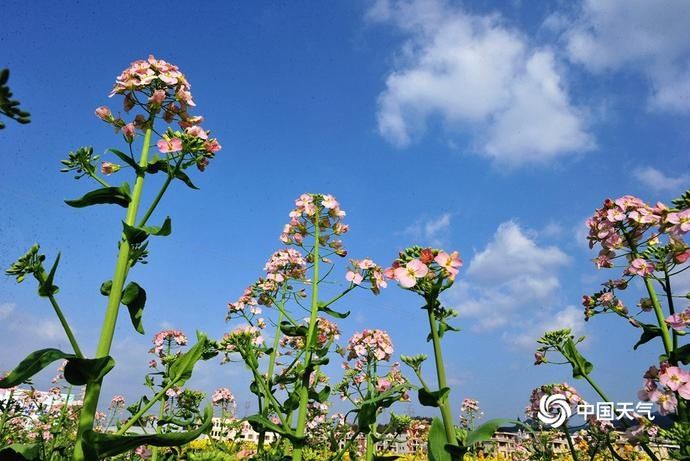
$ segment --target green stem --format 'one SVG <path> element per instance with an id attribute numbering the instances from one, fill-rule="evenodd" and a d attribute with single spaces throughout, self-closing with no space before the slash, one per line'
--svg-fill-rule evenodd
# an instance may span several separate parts
<path id="1" fill-rule="evenodd" d="M 267 372 L 267 378 L 269 382 L 272 381 L 273 377 L 278 348 L 280 343 L 281 335 L 280 329 L 278 328 L 275 335 L 273 343 L 272 351 L 269 357 L 269 362 Z M 264 449 L 266 431 L 262 429 L 259 435 L 257 446 L 257 453 L 262 453 Z M 277 321 L 278 326 L 282 321 L 283 317 L 282 310 L 279 310 L 279 313 Z M 266 406 L 265 411 L 267 413 L 269 408 L 270 407 Z M 263 416 L 268 416 L 267 414 Z"/>
<path id="2" fill-rule="evenodd" d="M 68 403 L 72 393 L 73 387 L 74 386 L 70 385 L 67 392 L 63 406 L 61 409 L 57 424 L 57 428 L 62 428 L 65 418 L 66 412 L 68 407 Z M 50 453 L 50 457 L 51 461 L 55 453 L 55 447 L 58 441 L 58 436 L 56 435 L 53 439 L 51 446 Z"/>
<path id="3" fill-rule="evenodd" d="M 645 285 L 651 300 L 660 330 L 661 330 L 664 347 L 667 356 L 670 356 L 671 352 L 674 350 L 669 330 L 665 320 L 663 310 L 656 294 L 656 292 L 649 277 L 643 277 Z"/>
<path id="4" fill-rule="evenodd" d="M 80 358 L 84 357 L 79 347 L 76 339 L 56 299 L 53 294 L 49 294 L 48 298 L 61 324 L 76 355 Z M 41 271 L 35 275 L 40 284 L 45 284 L 47 277 L 44 272 Z"/>
<path id="5" fill-rule="evenodd" d="M 160 402 L 159 415 L 159 421 L 162 419 L 165 413 L 165 402 L 164 400 Z M 154 446 L 153 448 L 152 446 L 152 452 L 151 461 L 157 461 L 159 452 L 158 447 Z M 156 429 L 156 433 L 160 433 L 161 431 L 161 426 L 157 426 Z"/>
<path id="6" fill-rule="evenodd" d="M 433 307 L 436 303 L 436 299 L 430 299 L 426 306 L 432 338 L 439 390 L 448 387 L 441 347 L 437 326 L 437 321 L 433 311 Z M 446 434 L 448 444 L 457 446 L 457 440 L 454 427 L 452 413 L 448 396 L 440 404 L 440 409 Z M 457 455 L 452 454 L 452 459 L 461 460 Z"/>
<path id="7" fill-rule="evenodd" d="M 172 182 L 173 176 L 168 176 L 162 186 L 158 193 L 151 204 L 139 223 L 138 227 L 144 226 L 152 214 L 162 198 L 171 182 Z"/>
<path id="8" fill-rule="evenodd" d="M 105 187 L 110 187 L 110 184 L 109 184 L 104 180 L 98 176 L 94 174 L 89 173 L 89 176 L 93 178 L 95 180 L 100 184 Z"/>
<path id="9" fill-rule="evenodd" d="M 108 356 L 111 348 L 121 301 L 122 291 L 129 267 L 130 246 L 126 238 L 122 236 L 110 293 L 100 337 L 96 352 L 96 359 Z M 74 461 L 84 461 L 85 457 L 84 450 L 82 445 L 84 432 L 92 430 L 101 390 L 102 380 L 87 384 L 82 410 L 80 415 L 78 432 L 73 457 Z M 131 200 L 128 207 L 125 222 L 132 227 L 136 222 L 136 218 L 142 194 L 146 167 L 148 159 L 152 129 L 148 127 L 145 133 L 139 164 L 140 168 L 137 173 Z"/>
<path id="10" fill-rule="evenodd" d="M 134 415 L 124 423 L 116 433 L 116 435 L 122 435 L 134 425 L 143 415 L 147 413 L 150 408 L 165 395 L 165 392 L 174 386 L 174 383 L 170 383 L 162 389 Z M 161 404 L 162 408 L 164 406 Z"/>
<path id="11" fill-rule="evenodd" d="M 8 419 L 10 410 L 9 408 L 12 403 L 13 398 L 14 394 L 14 389 L 11 389 L 9 395 L 8 399 L 6 401 L 6 406 L 0 419 L 0 442 L 4 443 L 4 439 L 3 434 L 4 427 Z"/>
<path id="12" fill-rule="evenodd" d="M 664 283 L 663 287 L 666 294 L 668 307 L 669 307 L 669 312 L 671 315 L 675 314 L 675 310 L 672 292 L 671 290 L 670 277 L 668 269 L 664 264 Z M 673 350 L 676 350 L 678 347 L 678 335 L 676 330 L 672 330 Z"/>
<path id="13" fill-rule="evenodd" d="M 320 259 L 319 254 L 320 244 L 319 240 L 320 236 L 320 211 L 317 206 L 314 218 L 314 242 L 313 256 L 314 262 L 313 266 L 312 283 L 311 310 L 307 336 L 305 339 L 305 370 L 302 380 L 300 390 L 300 402 L 299 406 L 296 433 L 297 437 L 304 437 L 305 433 L 308 402 L 308 393 L 310 381 L 310 370 L 313 351 L 313 345 L 315 337 L 318 312 L 318 293 L 319 267 Z M 302 448 L 301 444 L 294 448 L 292 457 L 293 461 L 302 461 Z"/>
<path id="14" fill-rule="evenodd" d="M 568 430 L 567 425 L 563 425 L 563 431 L 565 435 L 570 452 L 573 459 L 573 461 L 579 461 L 571 436 Z"/>

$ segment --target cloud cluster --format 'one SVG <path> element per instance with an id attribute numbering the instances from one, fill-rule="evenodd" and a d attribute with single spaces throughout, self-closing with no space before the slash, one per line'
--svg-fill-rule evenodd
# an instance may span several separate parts
<path id="1" fill-rule="evenodd" d="M 481 16 L 469 14 L 441 0 L 378 0 L 369 12 L 368 19 L 394 24 L 407 38 L 400 51 L 397 63 L 386 79 L 386 89 L 378 96 L 378 131 L 393 144 L 403 147 L 409 144 L 415 136 L 423 132 L 428 118 L 440 117 L 449 130 L 471 130 L 475 136 L 476 150 L 501 165 L 514 166 L 529 163 L 538 163 L 575 152 L 582 152 L 594 147 L 593 137 L 587 132 L 584 113 L 571 103 L 562 70 L 558 68 L 553 50 L 546 48 L 533 48 L 522 34 L 506 25 L 498 15 Z"/>
<path id="2" fill-rule="evenodd" d="M 690 181 L 690 175 L 687 174 L 674 177 L 667 175 L 652 167 L 647 167 L 643 168 L 640 168 L 634 171 L 635 178 L 643 184 L 655 191 L 677 191 L 685 187 Z"/>
<path id="3" fill-rule="evenodd" d="M 500 225 L 492 239 L 483 250 L 473 256 L 463 277 L 449 291 L 447 303 L 460 312 L 460 316 L 473 320 L 475 330 L 482 331 L 510 327 L 511 334 L 504 335 L 508 342 L 521 346 L 533 346 L 537 338 L 546 330 L 560 328 L 570 328 L 577 332 L 581 331 L 584 323 L 581 312 L 570 305 L 559 310 L 560 301 L 558 294 L 560 289 L 559 270 L 569 264 L 570 258 L 556 246 L 539 246 L 533 238 L 514 221 L 507 221 Z"/>

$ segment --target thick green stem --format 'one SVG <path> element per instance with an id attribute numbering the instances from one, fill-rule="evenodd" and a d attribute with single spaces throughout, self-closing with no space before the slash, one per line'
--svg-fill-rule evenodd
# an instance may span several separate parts
<path id="1" fill-rule="evenodd" d="M 49 294 L 48 298 L 61 324 L 76 355 L 80 358 L 84 357 L 79 347 L 76 339 L 56 299 L 53 294 Z M 47 279 L 47 275 L 41 271 L 35 275 L 40 284 L 44 284 Z"/>
<path id="2" fill-rule="evenodd" d="M 318 291 L 319 271 L 320 255 L 319 257 L 320 241 L 320 215 L 318 207 L 314 216 L 314 247 L 312 256 L 314 261 L 313 265 L 312 284 L 311 310 L 307 336 L 305 339 L 305 372 L 302 378 L 300 390 L 300 402 L 299 406 L 296 433 L 297 437 L 304 437 L 305 433 L 308 405 L 308 393 L 310 381 L 310 370 L 317 323 L 318 309 Z M 298 444 L 293 451 L 293 461 L 302 461 L 302 446 Z"/>
<path id="3" fill-rule="evenodd" d="M 661 305 L 659 301 L 655 290 L 649 277 L 644 277 L 644 282 L 651 300 L 658 324 L 662 334 L 662 339 L 667 357 L 674 350 L 672 341 L 668 326 L 665 321 L 664 313 Z"/>
<path id="4" fill-rule="evenodd" d="M 432 299 L 427 305 L 427 309 L 429 322 L 432 338 L 439 390 L 448 387 L 447 382 L 439 335 L 437 326 L 437 322 L 433 310 L 436 300 Z M 448 396 L 440 403 L 440 409 L 446 434 L 448 444 L 457 446 L 457 439 L 453 422 L 452 413 Z M 452 454 L 452 459 L 460 460 L 457 454 Z"/>
<path id="5" fill-rule="evenodd" d="M 570 452 L 573 459 L 573 461 L 579 461 L 570 433 L 567 427 L 567 425 L 563 425 L 563 431 L 565 435 Z"/>
<path id="6" fill-rule="evenodd" d="M 120 247 L 105 315 L 100 337 L 96 352 L 96 357 L 101 358 L 109 355 L 117 322 L 122 292 L 129 267 L 130 246 L 124 235 L 120 242 Z M 101 389 L 102 380 L 88 384 L 86 389 L 83 407 L 80 415 L 78 432 L 73 457 L 74 461 L 83 461 L 85 457 L 84 450 L 82 446 L 84 432 L 92 429 Z M 131 199 L 127 211 L 125 222 L 130 226 L 134 226 L 142 194 L 146 167 L 148 160 L 152 130 L 149 126 L 145 133 L 139 164 L 141 168 L 137 173 Z"/>

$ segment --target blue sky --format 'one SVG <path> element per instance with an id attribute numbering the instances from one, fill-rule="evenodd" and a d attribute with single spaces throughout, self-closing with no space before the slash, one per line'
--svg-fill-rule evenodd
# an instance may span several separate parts
<path id="1" fill-rule="evenodd" d="M 11 88 L 33 117 L 30 126 L 12 124 L 1 133 L 0 265 L 6 267 L 36 241 L 51 258 L 61 250 L 60 298 L 87 352 L 94 350 L 105 302 L 97 288 L 111 276 L 122 211 L 114 208 L 71 209 L 62 202 L 92 187 L 58 172 L 60 159 L 84 144 L 99 150 L 122 146 L 122 140 L 92 114 L 96 106 L 113 103 L 106 97 L 117 75 L 132 61 L 153 54 L 179 65 L 190 81 L 198 109 L 224 147 L 205 173 L 194 175 L 201 191 L 173 187 L 156 217 L 173 216 L 173 236 L 153 242 L 151 263 L 131 275 L 150 292 L 144 320 L 147 336 L 138 336 L 125 319 L 118 328 L 113 354 L 119 364 L 107 380 L 104 396 L 122 392 L 131 400 L 139 394 L 152 334 L 164 327 L 180 328 L 192 336 L 196 328 L 219 338 L 226 330 L 224 306 L 258 275 L 266 259 L 280 245 L 277 239 L 295 197 L 305 191 L 333 193 L 347 212 L 351 230 L 344 242 L 352 255 L 389 263 L 400 249 L 415 242 L 459 250 L 466 264 L 447 301 L 460 311 L 461 333 L 448 336 L 445 346 L 456 411 L 463 396 L 479 399 L 488 416 L 519 416 L 533 386 L 571 378 L 565 368 L 531 366 L 535 340 L 544 329 L 568 326 L 587 336 L 586 355 L 596 364 L 595 377 L 618 401 L 634 401 L 644 370 L 656 360 L 659 344 L 631 353 L 638 332 L 607 317 L 584 324 L 579 299 L 617 272 L 596 272 L 584 238 L 583 221 L 606 198 L 632 193 L 650 202 L 673 199 L 689 185 L 690 42 L 686 39 L 690 6 L 679 1 L 661 9 L 642 1 L 582 2 L 450 2 L 422 0 L 366 2 L 206 2 L 192 6 L 179 2 L 120 2 L 116 8 L 76 2 L 57 5 L 5 1 L 0 66 L 11 68 Z M 44 300 L 36 297 L 33 284 L 0 276 L 0 370 L 10 368 L 29 351 L 44 346 L 69 347 Z M 342 304 L 354 312 L 342 325 L 344 340 L 363 327 L 388 329 L 398 353 L 430 352 L 418 299 L 391 287 L 378 297 L 357 295 Z M 240 414 L 249 395 L 241 365 L 203 365 L 191 384 L 207 390 L 226 385 L 238 395 Z M 594 397 L 582 383 L 574 383 L 588 397 Z"/>

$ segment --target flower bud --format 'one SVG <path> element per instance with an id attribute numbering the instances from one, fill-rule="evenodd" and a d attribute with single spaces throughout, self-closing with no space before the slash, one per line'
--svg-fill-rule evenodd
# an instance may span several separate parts
<path id="1" fill-rule="evenodd" d="M 120 165 L 105 161 L 106 162 L 102 162 L 101 169 L 102 174 L 109 176 L 110 175 L 114 173 L 115 173 L 121 169 Z"/>
<path id="2" fill-rule="evenodd" d="M 108 122 L 109 122 L 113 119 L 112 114 L 109 108 L 105 106 L 99 106 L 95 111 L 96 116 L 102 120 Z"/>

